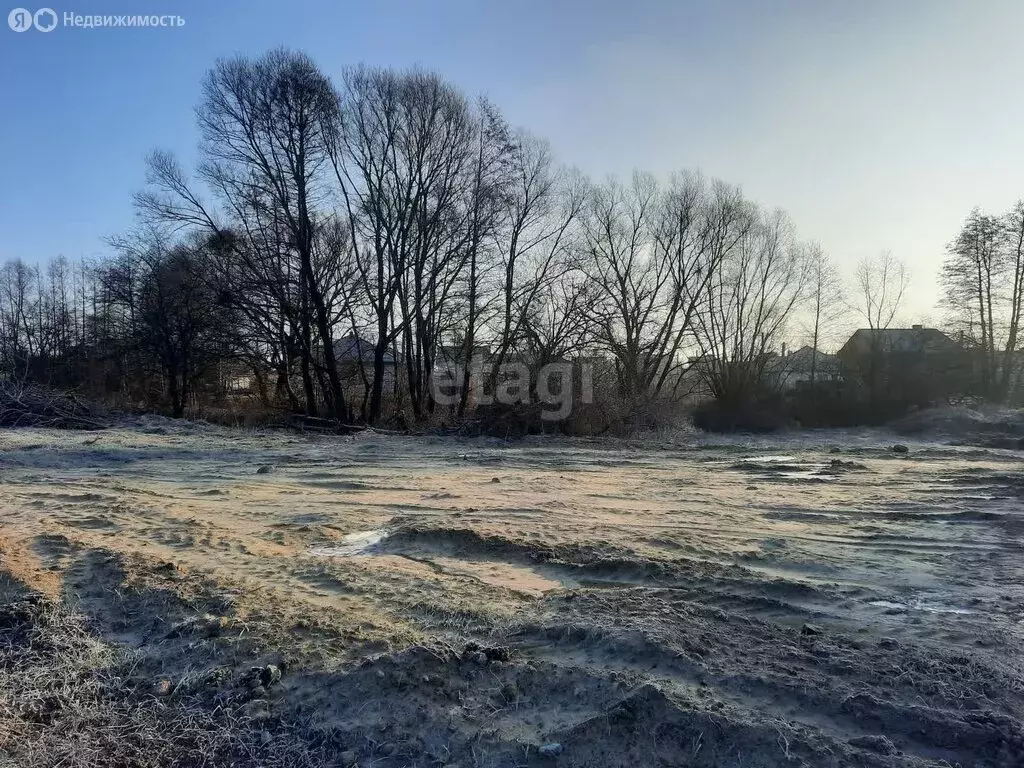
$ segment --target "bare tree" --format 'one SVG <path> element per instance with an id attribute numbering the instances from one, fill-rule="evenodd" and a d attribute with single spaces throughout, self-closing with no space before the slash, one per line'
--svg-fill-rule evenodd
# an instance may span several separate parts
<path id="1" fill-rule="evenodd" d="M 463 372 L 457 413 L 464 415 L 468 404 L 478 335 L 488 312 L 487 299 L 483 284 L 490 267 L 488 256 L 488 241 L 493 239 L 503 215 L 507 209 L 513 175 L 511 171 L 512 155 L 516 149 L 511 129 L 490 102 L 482 99 L 479 104 L 470 175 L 469 198 L 466 205 L 468 234 L 465 282 L 465 320 L 461 331 Z"/>
<path id="2" fill-rule="evenodd" d="M 947 248 L 947 257 L 943 265 L 942 278 L 947 303 L 967 325 L 966 331 L 973 337 L 981 363 L 982 391 L 988 397 L 994 396 L 996 371 L 998 364 L 996 357 L 996 314 L 999 298 L 996 294 L 1004 267 L 1002 247 L 1004 243 L 1003 223 L 997 217 L 984 215 L 976 208 L 968 217 L 957 237 Z"/>
<path id="3" fill-rule="evenodd" d="M 173 243 L 155 230 L 141 230 L 111 241 L 119 253 L 118 267 L 110 270 L 104 281 L 112 292 L 111 300 L 131 310 L 122 314 L 121 335 L 130 337 L 138 352 L 141 365 L 154 369 L 163 382 L 164 391 L 174 416 L 183 417 L 197 381 L 208 368 L 225 356 L 224 341 L 235 325 L 227 309 L 218 300 L 217 290 L 209 280 L 208 255 L 200 238 L 194 238 L 192 243 Z"/>
<path id="4" fill-rule="evenodd" d="M 658 201 L 657 184 L 651 176 L 636 174 L 628 187 L 614 180 L 591 190 L 583 219 L 584 270 L 595 286 L 595 303 L 591 308 L 590 319 L 598 343 L 613 355 L 618 371 L 620 395 L 630 399 L 646 394 L 647 384 L 656 374 L 647 366 L 652 339 L 656 332 L 653 327 L 659 320 L 670 276 L 666 264 L 652 256 L 650 245 Z"/>
<path id="5" fill-rule="evenodd" d="M 374 373 L 367 416 L 371 422 L 380 418 L 387 351 L 400 341 L 414 415 L 421 416 L 427 403 L 438 344 L 456 284 L 469 257 L 467 245 L 479 231 L 468 225 L 471 217 L 464 204 L 473 185 L 472 162 L 476 122 L 463 95 L 436 75 L 417 71 L 402 73 L 363 67 L 346 72 L 341 129 L 331 155 L 352 232 L 358 274 L 373 317 L 377 337 L 373 350 Z"/>
<path id="6" fill-rule="evenodd" d="M 808 268 L 809 336 L 813 350 L 809 378 L 812 385 L 816 382 L 818 354 L 824 335 L 829 334 L 834 325 L 845 313 L 847 308 L 843 283 L 834 263 L 818 242 L 808 245 Z"/>
<path id="7" fill-rule="evenodd" d="M 402 88 L 399 76 L 392 72 L 362 67 L 345 72 L 343 85 L 341 126 L 330 154 L 351 231 L 359 280 L 368 303 L 376 336 L 373 351 L 373 372 L 369 402 L 363 404 L 363 415 L 372 423 L 379 419 L 382 404 L 386 356 L 401 329 L 395 327 L 395 306 L 402 276 L 408 264 L 412 223 L 410 212 L 416 198 L 415 180 L 398 159 L 399 145 L 402 140 Z"/>
<path id="8" fill-rule="evenodd" d="M 1015 365 L 1015 354 L 1018 344 L 1024 292 L 1024 204 L 1019 204 L 1003 216 L 986 215 L 976 209 L 971 212 L 954 241 L 949 244 L 941 275 L 947 306 L 964 336 L 972 342 L 973 351 L 979 361 L 981 393 L 988 398 L 1003 401 L 1009 396 Z"/>
<path id="9" fill-rule="evenodd" d="M 790 319 L 805 295 L 808 275 L 805 250 L 795 242 L 791 224 L 782 212 L 766 213 L 748 202 L 741 221 L 737 226 L 739 237 L 716 266 L 711 279 L 706 304 L 696 315 L 695 335 L 701 354 L 700 370 L 714 399 L 727 408 L 738 408 L 751 405 L 765 385 L 765 374 Z"/>
<path id="10" fill-rule="evenodd" d="M 496 230 L 495 239 L 498 255 L 496 341 L 489 379 L 496 382 L 501 367 L 513 352 L 527 358 L 527 327 L 536 314 L 541 297 L 573 267 L 574 226 L 579 218 L 584 204 L 586 191 L 577 175 L 555 168 L 548 144 L 520 133 L 510 163 L 509 184 L 503 221 Z M 536 368 L 545 363 L 535 360 L 529 360 Z"/>
<path id="11" fill-rule="evenodd" d="M 898 259 L 888 250 L 874 257 L 865 257 L 857 264 L 855 274 L 856 283 L 859 293 L 855 307 L 867 323 L 870 330 L 883 330 L 889 328 L 901 309 L 903 299 L 909 280 L 904 263 Z"/>
<path id="12" fill-rule="evenodd" d="M 621 395 L 628 401 L 659 394 L 672 373 L 679 370 L 678 354 L 694 331 L 696 321 L 706 309 L 713 276 L 728 252 L 735 246 L 745 228 L 744 207 L 737 189 L 717 182 L 709 184 L 697 175 L 676 174 L 666 188 L 661 188 L 650 176 L 636 175 L 628 188 L 615 181 L 593 188 L 583 219 L 584 269 L 593 287 L 594 300 L 589 313 L 596 343 L 610 352 L 616 361 Z"/>
<path id="13" fill-rule="evenodd" d="M 22 382 L 30 376 L 30 364 L 38 352 L 40 332 L 35 321 L 40 300 L 36 294 L 37 270 L 20 259 L 6 263 L 0 275 L 0 326 L 3 330 L 4 369 L 7 375 Z"/>
<path id="14" fill-rule="evenodd" d="M 870 332 L 869 355 L 867 370 L 867 383 L 870 400 L 875 401 L 878 395 L 880 371 L 882 367 L 883 341 L 881 332 L 889 328 L 899 313 L 905 292 L 909 282 L 905 265 L 888 250 L 874 257 L 866 256 L 857 264 L 855 275 L 858 292 L 856 308 L 861 316 L 866 320 Z"/>
<path id="15" fill-rule="evenodd" d="M 261 227 L 274 233 L 276 250 L 294 254 L 297 264 L 300 310 L 296 316 L 308 410 L 315 410 L 311 370 L 319 364 L 326 373 L 328 404 L 333 415 L 340 419 L 348 415 L 334 348 L 332 321 L 326 298 L 331 288 L 317 279 L 315 250 L 320 222 L 316 209 L 327 198 L 328 147 L 333 145 L 339 122 L 338 98 L 331 83 L 306 55 L 278 48 L 255 60 L 242 57 L 218 61 L 203 83 L 204 100 L 197 112 L 202 138 L 200 176 L 212 188 L 231 216 L 243 221 L 261 217 Z M 152 156 L 149 171 L 157 192 L 138 196 L 139 206 L 152 216 L 184 226 L 203 226 L 219 237 L 223 230 L 171 161 L 159 153 Z M 221 249 L 246 240 L 221 238 Z M 244 255 L 250 259 L 256 251 L 252 247 Z M 252 246 L 254 232 L 249 232 L 248 245 Z M 314 350 L 313 328 L 319 341 Z"/>
<path id="16" fill-rule="evenodd" d="M 1013 376 L 1018 371 L 1017 354 L 1020 341 L 1021 323 L 1024 318 L 1024 200 L 1018 202 L 1004 217 L 1005 268 L 1009 281 L 1007 322 L 1000 386 L 1000 394 L 1004 399 L 1010 395 Z"/>

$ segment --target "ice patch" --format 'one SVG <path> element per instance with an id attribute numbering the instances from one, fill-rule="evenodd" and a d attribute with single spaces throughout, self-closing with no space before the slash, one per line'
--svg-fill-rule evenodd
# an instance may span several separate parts
<path id="1" fill-rule="evenodd" d="M 800 480 L 820 481 L 824 482 L 831 481 L 839 481 L 838 475 L 831 474 L 824 472 L 825 466 L 823 465 L 818 469 L 814 469 L 787 471 L 778 473 L 779 477 L 787 479 Z"/>
<path id="2" fill-rule="evenodd" d="M 403 551 L 399 548 L 390 547 L 386 550 L 378 546 L 387 538 L 389 531 L 383 528 L 352 533 L 345 536 L 335 546 L 311 548 L 308 552 L 314 556 L 335 557 L 369 556 L 386 563 L 393 557 L 406 558 L 412 563 L 427 567 L 450 576 L 469 577 L 485 583 L 533 597 L 539 597 L 551 591 L 560 589 L 567 585 L 537 569 L 490 558 L 476 560 L 417 551 Z"/>
<path id="3" fill-rule="evenodd" d="M 876 600 L 867 603 L 872 606 L 889 609 L 908 610 L 918 610 L 930 613 L 943 614 L 970 615 L 976 612 L 968 609 L 967 609 L 915 601 L 911 603 L 902 603 L 885 600 Z"/>
<path id="4" fill-rule="evenodd" d="M 309 550 L 310 554 L 328 557 L 339 557 L 354 556 L 368 553 L 375 547 L 382 542 L 388 533 L 385 528 L 356 532 L 343 536 L 337 545 L 329 547 L 317 547 Z"/>

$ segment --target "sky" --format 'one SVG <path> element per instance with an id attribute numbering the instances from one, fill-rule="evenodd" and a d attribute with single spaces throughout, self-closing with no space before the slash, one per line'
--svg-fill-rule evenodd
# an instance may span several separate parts
<path id="1" fill-rule="evenodd" d="M 688 168 L 741 185 L 748 198 L 788 211 L 802 239 L 817 240 L 848 275 L 859 258 L 888 249 L 907 263 L 912 280 L 903 320 L 938 322 L 936 274 L 946 246 L 973 207 L 1001 213 L 1024 195 L 1024 1 L 915 0 L 618 0 L 359 0 L 245 0 L 76 0 L 73 5 L 50 5 L 58 15 L 181 15 L 186 24 L 168 28 L 57 28 L 50 32 L 0 30 L 0 260 L 95 257 L 106 252 L 105 238 L 132 226 L 131 194 L 144 186 L 144 156 L 155 147 L 173 150 L 187 166 L 195 163 L 197 138 L 194 115 L 203 75 L 218 57 L 261 53 L 280 44 L 305 51 L 332 77 L 351 65 L 420 66 L 441 73 L 471 95 L 486 94 L 513 123 L 549 140 L 558 159 L 598 179 L 642 169 L 663 175 Z"/>

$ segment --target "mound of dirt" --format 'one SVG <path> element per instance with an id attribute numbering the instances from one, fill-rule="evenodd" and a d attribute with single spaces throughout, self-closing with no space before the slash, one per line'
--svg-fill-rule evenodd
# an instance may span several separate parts
<path id="1" fill-rule="evenodd" d="M 992 407 L 975 409 L 965 406 L 945 406 L 916 411 L 893 422 L 889 426 L 898 433 L 912 435 L 928 435 L 973 440 L 1000 438 L 1011 440 L 1013 444 L 1005 447 L 1024 447 L 1016 442 L 1024 438 L 1024 410 Z"/>

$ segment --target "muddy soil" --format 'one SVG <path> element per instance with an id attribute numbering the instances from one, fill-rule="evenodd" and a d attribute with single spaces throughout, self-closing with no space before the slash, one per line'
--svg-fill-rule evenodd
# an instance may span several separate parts
<path id="1" fill-rule="evenodd" d="M 1024 766 L 1024 480 L 1019 451 L 962 447 L 877 432 L 813 432 L 769 439 L 674 437 L 634 441 L 536 439 L 519 442 L 357 435 L 343 438 L 234 431 L 201 425 L 151 419 L 91 436 L 36 429 L 0 432 L 0 764 L 23 765 L 646 766 Z M 55 610 L 67 613 L 104 649 L 96 700 L 133 701 L 132 717 L 73 719 L 65 690 L 42 710 L 23 707 L 28 679 L 66 656 L 39 652 Z M 163 752 L 117 759 L 105 729 L 133 719 L 158 724 Z M 225 737 L 177 736 L 183 717 Z"/>

